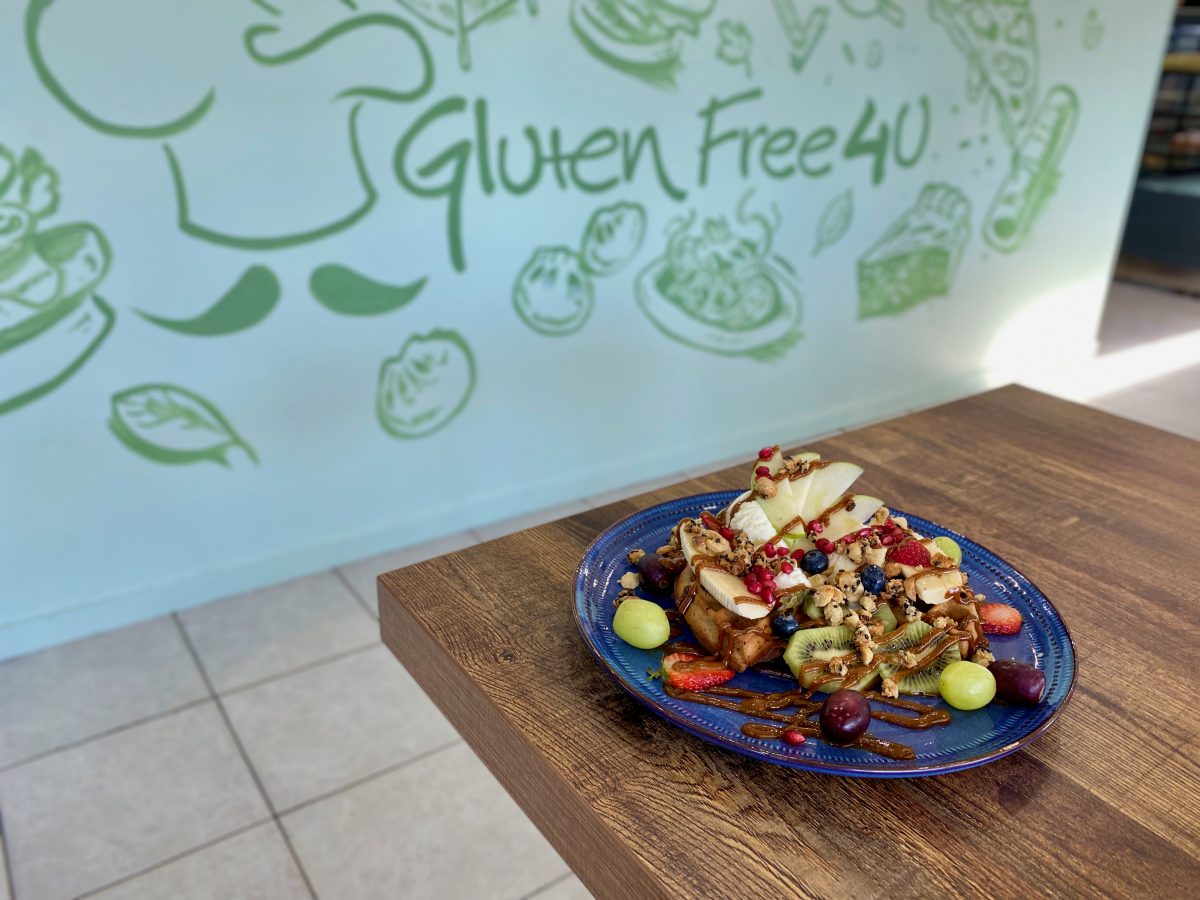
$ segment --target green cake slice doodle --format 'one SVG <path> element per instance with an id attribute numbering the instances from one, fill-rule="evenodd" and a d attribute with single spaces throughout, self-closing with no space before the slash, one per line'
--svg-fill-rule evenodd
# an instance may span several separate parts
<path id="1" fill-rule="evenodd" d="M 879 239 L 858 261 L 859 318 L 896 315 L 924 301 L 949 294 L 970 234 L 970 202 L 959 188 L 943 183 L 930 183 L 923 188 L 915 204 L 894 221 Z"/>
<path id="2" fill-rule="evenodd" d="M 176 465 L 209 461 L 230 467 L 229 453 L 239 448 L 257 465 L 257 454 L 210 401 L 196 393 L 177 385 L 152 383 L 133 387 L 115 394 L 111 397 L 111 415 L 108 425 L 115 437 L 130 450 L 153 462 Z"/>
<path id="3" fill-rule="evenodd" d="M 396 355 L 385 359 L 380 368 L 376 399 L 376 411 L 379 424 L 391 435 L 404 440 L 425 437 L 446 426 L 462 412 L 474 391 L 476 380 L 474 356 L 468 344 L 456 330 L 436 329 L 426 334 L 415 334 L 408 338 Z"/>

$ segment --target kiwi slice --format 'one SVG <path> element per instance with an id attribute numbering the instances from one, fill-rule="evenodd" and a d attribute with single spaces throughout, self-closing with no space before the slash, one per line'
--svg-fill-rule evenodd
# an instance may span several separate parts
<path id="1" fill-rule="evenodd" d="M 817 606 L 811 591 L 803 602 L 803 611 L 809 619 L 818 620 L 823 620 L 824 617 L 821 608 Z"/>
<path id="2" fill-rule="evenodd" d="M 951 663 L 961 659 L 958 642 L 954 642 L 932 663 L 900 680 L 898 684 L 899 692 L 903 694 L 922 693 L 939 694 L 938 683 L 941 672 Z M 915 621 L 907 624 L 904 628 L 891 635 L 889 640 L 878 645 L 877 652 L 899 653 L 916 645 L 933 630 L 932 626 L 922 621 Z M 883 678 L 890 678 L 901 668 L 898 663 L 884 661 L 879 668 L 880 674 Z"/>
<path id="3" fill-rule="evenodd" d="M 872 620 L 878 622 L 882 622 L 884 626 L 884 634 L 888 634 L 897 628 L 899 623 L 894 613 L 889 604 L 885 603 L 880 603 L 872 615 Z"/>
<path id="4" fill-rule="evenodd" d="M 859 661 L 853 638 L 853 630 L 846 626 L 828 626 L 820 628 L 803 629 L 793 634 L 784 655 L 784 661 L 803 686 L 808 688 L 825 673 L 824 668 L 801 672 L 801 667 L 808 663 L 819 661 L 823 663 L 838 657 L 848 657 L 847 664 L 854 667 Z M 849 688 L 862 691 L 878 677 L 877 672 L 871 672 Z"/>

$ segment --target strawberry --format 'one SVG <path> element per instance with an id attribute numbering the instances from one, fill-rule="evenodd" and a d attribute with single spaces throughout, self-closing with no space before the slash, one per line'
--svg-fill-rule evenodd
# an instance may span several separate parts
<path id="1" fill-rule="evenodd" d="M 889 548 L 886 558 L 888 561 L 917 568 L 929 568 L 932 564 L 932 560 L 928 549 L 920 542 L 916 540 L 909 540 Z"/>
<path id="2" fill-rule="evenodd" d="M 982 620 L 982 628 L 985 633 L 999 635 L 1010 635 L 1018 632 L 1022 624 L 1022 617 L 1020 612 L 1013 607 L 1005 604 L 995 603 L 984 603 L 979 606 Z"/>
<path id="3" fill-rule="evenodd" d="M 724 683 L 733 678 L 735 673 L 729 668 L 714 660 L 702 659 L 700 665 L 689 667 L 685 672 L 674 669 L 677 663 L 694 661 L 702 658 L 694 654 L 674 653 L 664 657 L 662 667 L 663 678 L 672 686 L 680 690 L 691 691 L 702 691 Z"/>

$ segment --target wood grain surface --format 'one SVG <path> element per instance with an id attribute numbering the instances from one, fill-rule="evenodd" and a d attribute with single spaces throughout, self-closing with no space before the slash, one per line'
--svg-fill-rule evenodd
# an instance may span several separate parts
<path id="1" fill-rule="evenodd" d="M 1077 643 L 1078 677 L 1075 694 L 1056 724 L 1030 747 L 993 764 L 944 777 L 881 781 L 810 774 L 743 759 L 665 724 L 623 692 L 595 663 L 576 631 L 572 613 L 573 576 L 585 547 L 601 530 L 647 505 L 690 494 L 739 486 L 745 479 L 740 468 L 661 490 L 381 576 L 379 595 L 383 639 L 597 897 L 667 897 L 1200 896 L 1200 651 L 1200 443 L 1020 388 L 1010 387 L 823 440 L 810 449 L 864 466 L 858 489 L 965 534 L 998 553 L 1032 579 L 1059 609 Z"/>

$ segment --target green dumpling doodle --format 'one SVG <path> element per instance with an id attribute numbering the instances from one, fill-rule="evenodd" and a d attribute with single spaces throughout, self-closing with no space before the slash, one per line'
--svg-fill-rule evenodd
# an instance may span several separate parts
<path id="1" fill-rule="evenodd" d="M 426 334 L 413 334 L 403 345 L 397 354 L 385 360 L 380 369 L 376 400 L 376 410 L 379 423 L 393 438 L 410 439 L 426 437 L 447 425 L 462 412 L 474 391 L 476 380 L 475 360 L 470 347 L 457 331 L 436 329 Z"/>

